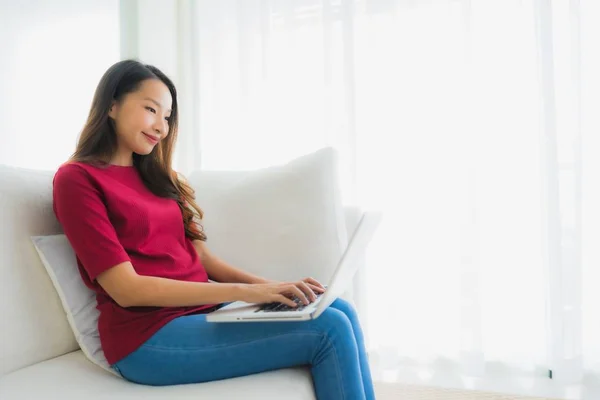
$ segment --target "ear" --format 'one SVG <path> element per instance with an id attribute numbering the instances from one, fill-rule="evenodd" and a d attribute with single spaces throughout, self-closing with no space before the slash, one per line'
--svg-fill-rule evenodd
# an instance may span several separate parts
<path id="1" fill-rule="evenodd" d="M 118 103 L 115 101 L 113 101 L 109 109 L 108 116 L 113 119 L 115 119 L 117 112 L 118 107 Z"/>

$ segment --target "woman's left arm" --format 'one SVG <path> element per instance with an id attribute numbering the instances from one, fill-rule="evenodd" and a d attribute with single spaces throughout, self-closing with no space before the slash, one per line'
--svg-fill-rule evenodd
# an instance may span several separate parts
<path id="1" fill-rule="evenodd" d="M 250 273 L 241 270 L 229 264 L 212 254 L 209 250 L 204 241 L 194 239 L 193 244 L 210 279 L 223 283 L 245 283 L 250 284 L 275 283 L 276 281 L 266 279 Z"/>

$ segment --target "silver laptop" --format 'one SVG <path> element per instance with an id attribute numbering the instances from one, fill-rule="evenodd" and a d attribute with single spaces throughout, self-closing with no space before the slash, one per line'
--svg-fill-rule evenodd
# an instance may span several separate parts
<path id="1" fill-rule="evenodd" d="M 326 292 L 318 294 L 318 299 L 307 305 L 301 303 L 295 308 L 279 303 L 259 304 L 236 301 L 208 314 L 206 318 L 208 322 L 248 322 L 271 321 L 294 321 L 315 319 L 319 317 L 324 310 L 349 288 L 353 277 L 358 267 L 357 259 L 363 253 L 371 239 L 381 220 L 381 212 L 366 211 L 362 216 L 342 256 L 330 281 L 326 286 Z"/>

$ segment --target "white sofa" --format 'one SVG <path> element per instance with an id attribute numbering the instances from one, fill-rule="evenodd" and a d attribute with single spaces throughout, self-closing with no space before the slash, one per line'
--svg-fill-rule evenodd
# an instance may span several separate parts
<path id="1" fill-rule="evenodd" d="M 0 305 L 0 400 L 25 399 L 136 399 L 214 399 L 315 399 L 311 377 L 307 368 L 300 367 L 207 383 L 166 387 L 152 387 L 133 384 L 100 368 L 87 360 L 75 340 L 56 292 L 30 239 L 31 235 L 47 235 L 61 233 L 61 229 L 53 214 L 51 194 L 53 171 L 36 171 L 0 165 Z M 356 210 L 344 209 L 348 227 L 353 227 L 359 216 Z M 220 177 L 204 179 L 205 185 L 223 185 L 224 180 Z M 211 187 L 202 187 L 203 192 L 210 191 Z"/>

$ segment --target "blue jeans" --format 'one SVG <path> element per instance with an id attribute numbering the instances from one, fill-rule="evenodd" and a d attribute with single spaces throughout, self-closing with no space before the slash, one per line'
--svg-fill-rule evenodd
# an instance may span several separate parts
<path id="1" fill-rule="evenodd" d="M 338 298 L 318 319 L 306 321 L 287 322 L 207 323 L 205 313 L 179 317 L 168 323 L 139 348 L 113 366 L 125 379 L 137 383 L 151 385 L 168 385 L 203 382 L 242 376 L 260 372 L 302 365 L 310 366 L 317 399 L 375 399 L 374 391 L 362 332 L 357 315 L 352 305 Z"/>

